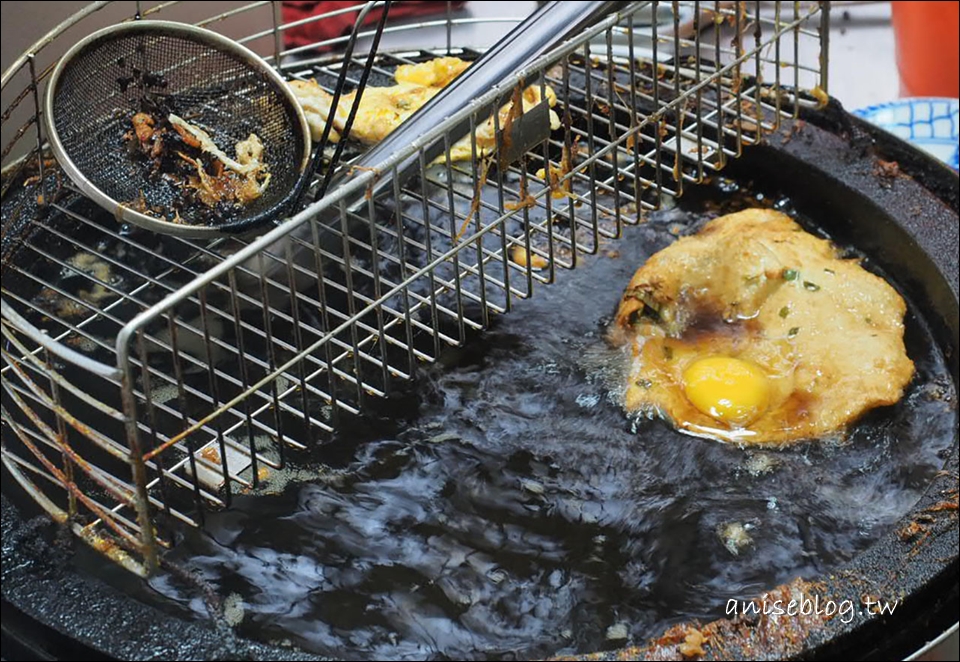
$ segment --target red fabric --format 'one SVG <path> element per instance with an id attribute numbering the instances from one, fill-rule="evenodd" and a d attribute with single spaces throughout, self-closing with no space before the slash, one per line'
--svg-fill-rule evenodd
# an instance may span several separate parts
<path id="1" fill-rule="evenodd" d="M 360 10 L 347 12 L 292 28 L 283 32 L 287 47 L 303 46 L 349 34 Z M 356 1 L 288 1 L 282 3 L 282 17 L 284 24 L 341 9 L 359 6 Z M 394 1 L 390 7 L 388 21 L 405 18 L 446 13 L 448 3 L 422 0 Z M 381 17 L 381 9 L 375 8 L 368 13 L 363 26 L 375 25 Z M 451 2 L 454 8 L 460 7 L 466 3 L 462 1 Z"/>

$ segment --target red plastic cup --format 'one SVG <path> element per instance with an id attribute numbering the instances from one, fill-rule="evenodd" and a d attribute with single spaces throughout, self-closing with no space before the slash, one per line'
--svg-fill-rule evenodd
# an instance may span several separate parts
<path id="1" fill-rule="evenodd" d="M 891 3 L 896 45 L 897 62 L 900 76 L 900 96 L 941 97 L 960 97 L 960 18 L 960 1 L 896 1 Z"/>

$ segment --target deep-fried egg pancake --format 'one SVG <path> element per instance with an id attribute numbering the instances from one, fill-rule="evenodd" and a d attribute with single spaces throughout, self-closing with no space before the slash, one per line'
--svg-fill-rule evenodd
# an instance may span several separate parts
<path id="1" fill-rule="evenodd" d="M 628 381 L 624 391 L 624 406 L 629 412 L 663 415 L 687 433 L 742 443 L 781 443 L 826 436 L 839 432 L 869 409 L 898 402 L 915 369 L 903 345 L 905 302 L 887 282 L 862 268 L 856 259 L 842 259 L 831 242 L 812 236 L 786 215 L 772 210 L 750 209 L 712 220 L 695 236 L 685 237 L 651 257 L 634 275 L 624 293 L 609 337 L 613 343 L 629 349 Z"/>

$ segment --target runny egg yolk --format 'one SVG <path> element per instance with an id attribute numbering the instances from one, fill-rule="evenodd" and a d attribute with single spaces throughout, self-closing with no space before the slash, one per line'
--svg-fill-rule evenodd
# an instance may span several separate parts
<path id="1" fill-rule="evenodd" d="M 716 356 L 696 360 L 683 372 L 684 392 L 688 400 L 701 412 L 717 420 L 736 427 L 746 426 L 761 416 L 768 408 L 770 393 L 770 385 L 764 370 L 749 361 L 728 357 Z"/>

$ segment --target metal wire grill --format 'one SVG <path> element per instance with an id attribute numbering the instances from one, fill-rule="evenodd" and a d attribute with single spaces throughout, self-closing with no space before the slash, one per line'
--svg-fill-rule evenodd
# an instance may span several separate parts
<path id="1" fill-rule="evenodd" d="M 473 130 L 488 120 L 470 106 L 373 170 L 365 170 L 281 226 L 260 237 L 191 241 L 118 225 L 64 181 L 45 154 L 36 109 L 3 151 L 3 465 L 34 499 L 88 542 L 137 573 L 149 572 L 175 524 L 202 525 L 204 511 L 228 506 L 234 494 L 258 491 L 278 473 L 323 464 L 323 443 L 344 419 L 375 408 L 394 386 L 513 306 L 620 232 L 690 183 L 700 182 L 792 115 L 825 99 L 827 11 L 818 3 L 631 3 L 578 38 L 529 66 L 477 101 L 489 101 L 532 85 L 555 94 L 561 128 L 512 163 L 503 163 L 471 142 L 470 160 L 429 162 L 423 151 L 435 139 L 453 147 L 450 127 L 467 118 Z M 270 48 L 288 76 L 331 86 L 346 66 L 348 85 L 355 85 L 366 54 L 347 61 L 330 54 L 306 59 L 312 48 L 278 49 L 285 26 L 277 21 L 273 29 L 248 36 Z M 446 31 L 445 49 L 380 51 L 370 85 L 390 84 L 395 67 L 446 54 L 473 60 L 479 53 L 452 47 L 451 31 L 468 20 L 449 11 L 445 19 L 387 28 L 396 35 L 431 25 Z M 3 75 L 4 94 L 27 82 L 3 113 L 5 126 L 18 107 L 34 105 L 44 79 L 28 56 Z M 412 155 L 419 155 L 419 176 L 393 185 L 388 195 L 364 199 L 378 177 Z M 493 115 L 497 135 L 515 117 Z M 258 2 L 226 15 L 266 9 Z M 24 158 L 9 156 L 30 145 Z"/>

